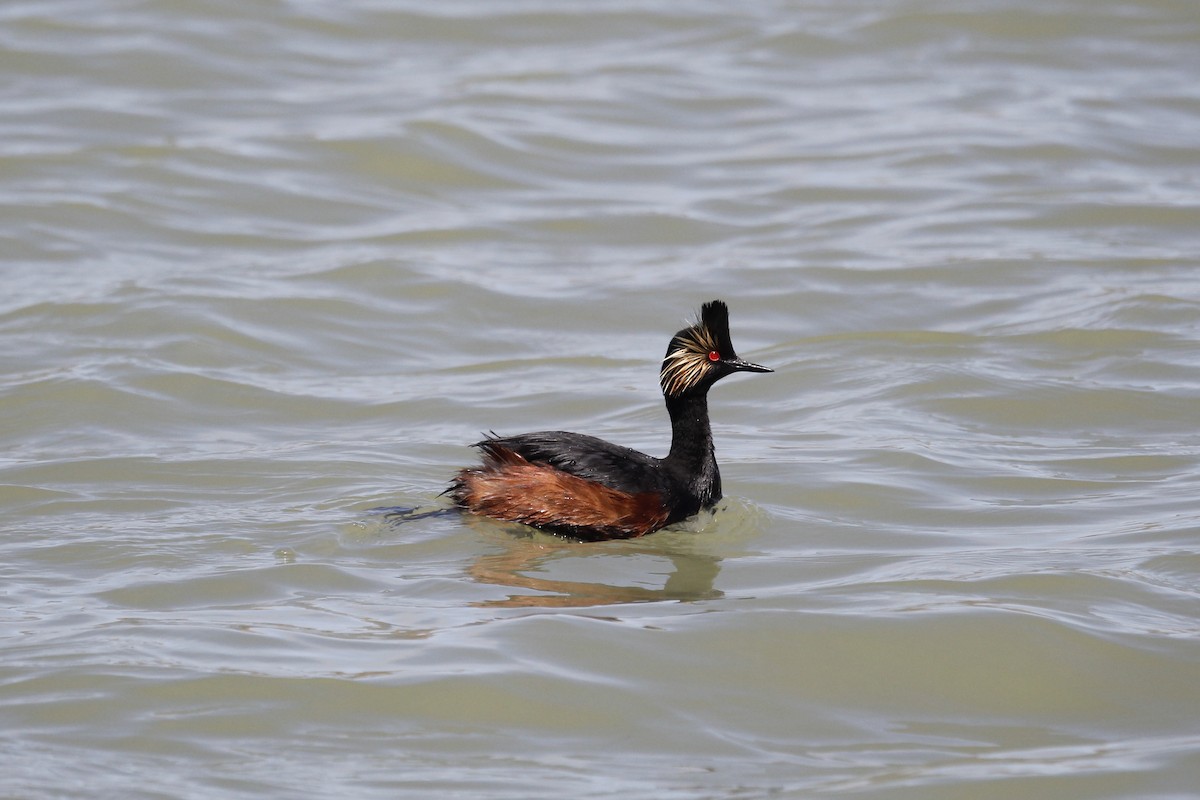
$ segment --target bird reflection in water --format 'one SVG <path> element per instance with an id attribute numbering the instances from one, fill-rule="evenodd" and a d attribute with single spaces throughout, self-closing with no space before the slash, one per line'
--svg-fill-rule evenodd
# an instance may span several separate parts
<path id="1" fill-rule="evenodd" d="M 714 587 L 722 558 L 695 550 L 694 532 L 665 530 L 651 538 L 591 543 L 580 542 L 540 532 L 521 524 L 505 524 L 469 515 L 462 515 L 467 524 L 478 529 L 487 540 L 497 545 L 500 550 L 477 557 L 465 572 L 478 583 L 532 591 L 538 594 L 510 594 L 506 598 L 472 603 L 478 607 L 521 607 L 566 608 L 667 601 L 696 601 L 721 597 L 723 593 Z M 655 588 L 553 578 L 545 575 L 568 558 L 607 559 L 615 558 L 651 558 L 655 560 L 654 570 L 639 575 L 661 576 L 660 561 L 669 560 L 672 569 L 661 588 Z M 392 528 L 416 520 L 459 514 L 458 508 L 426 510 L 401 507 L 374 508 Z M 627 565 L 622 564 L 622 574 L 630 574 Z"/>
<path id="2" fill-rule="evenodd" d="M 477 558 L 468 568 L 467 573 L 479 583 L 530 591 L 537 594 L 514 593 L 505 598 L 472 603 L 480 607 L 568 608 L 666 601 L 695 601 L 721 597 L 722 593 L 714 587 L 721 559 L 709 554 L 668 550 L 665 546 L 647 547 L 646 539 L 592 544 L 555 540 L 550 536 L 514 526 L 516 535 L 507 529 L 498 537 L 495 524 L 488 522 L 493 534 L 489 538 L 500 546 L 501 550 Z M 661 588 L 655 588 L 553 578 L 546 575 L 568 558 L 586 558 L 594 562 L 602 558 L 626 558 L 639 556 L 655 559 L 652 576 L 659 577 L 662 559 L 670 562 L 671 571 Z"/>

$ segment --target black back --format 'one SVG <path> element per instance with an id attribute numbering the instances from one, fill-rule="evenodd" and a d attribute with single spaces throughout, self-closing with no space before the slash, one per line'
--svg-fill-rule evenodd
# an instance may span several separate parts
<path id="1" fill-rule="evenodd" d="M 613 489 L 632 494 L 651 491 L 670 495 L 669 478 L 663 469 L 661 460 L 636 450 L 611 443 L 593 436 L 563 431 L 543 431 L 506 437 L 490 437 L 478 445 L 497 445 L 511 450 L 532 463 L 548 465 L 573 475 L 596 482 Z"/>

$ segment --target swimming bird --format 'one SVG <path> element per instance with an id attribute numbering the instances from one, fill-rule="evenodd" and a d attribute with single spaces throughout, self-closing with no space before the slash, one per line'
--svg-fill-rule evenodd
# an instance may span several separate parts
<path id="1" fill-rule="evenodd" d="M 708 390 L 723 377 L 738 372 L 768 373 L 774 370 L 737 357 L 729 335 L 728 308 L 720 299 L 703 304 L 696 322 L 673 335 L 660 369 L 660 384 L 673 431 L 669 453 L 661 459 L 587 435 L 561 431 L 544 431 L 503 437 L 492 434 L 474 445 L 482 451 L 482 465 L 459 470 L 446 492 L 463 510 L 501 520 L 523 523 L 559 535 L 590 541 L 639 537 L 685 519 L 716 504 L 722 497 L 721 479 L 715 456 L 707 403 Z"/>

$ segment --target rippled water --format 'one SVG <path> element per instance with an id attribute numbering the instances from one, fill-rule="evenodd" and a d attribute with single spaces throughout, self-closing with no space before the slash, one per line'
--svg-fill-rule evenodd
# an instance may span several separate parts
<path id="1" fill-rule="evenodd" d="M 463 2 L 11 2 L 0 8 L 0 365 L 0 593 L 0 794 L 7 797 L 589 797 L 1184 798 L 1200 784 L 1200 357 L 1200 5 L 1181 1 L 671 3 Z M 723 381 L 711 399 L 727 498 L 715 513 L 641 540 L 581 545 L 454 513 L 394 524 L 372 508 L 444 506 L 439 494 L 482 430 L 576 429 L 661 454 L 669 436 L 655 375 L 670 333 L 711 297 L 729 302 L 738 352 L 778 372 Z"/>

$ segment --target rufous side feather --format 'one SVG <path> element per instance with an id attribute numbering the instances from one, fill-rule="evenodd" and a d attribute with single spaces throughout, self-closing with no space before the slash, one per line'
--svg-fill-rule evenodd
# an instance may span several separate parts
<path id="1" fill-rule="evenodd" d="M 459 505 L 471 512 L 499 519 L 526 524 L 582 538 L 635 538 L 657 530 L 666 523 L 668 512 L 658 495 L 652 492 L 634 494 L 626 493 L 545 465 L 532 463 L 509 449 L 493 445 L 484 447 L 483 463 L 480 467 L 460 470 L 449 492 Z"/>

